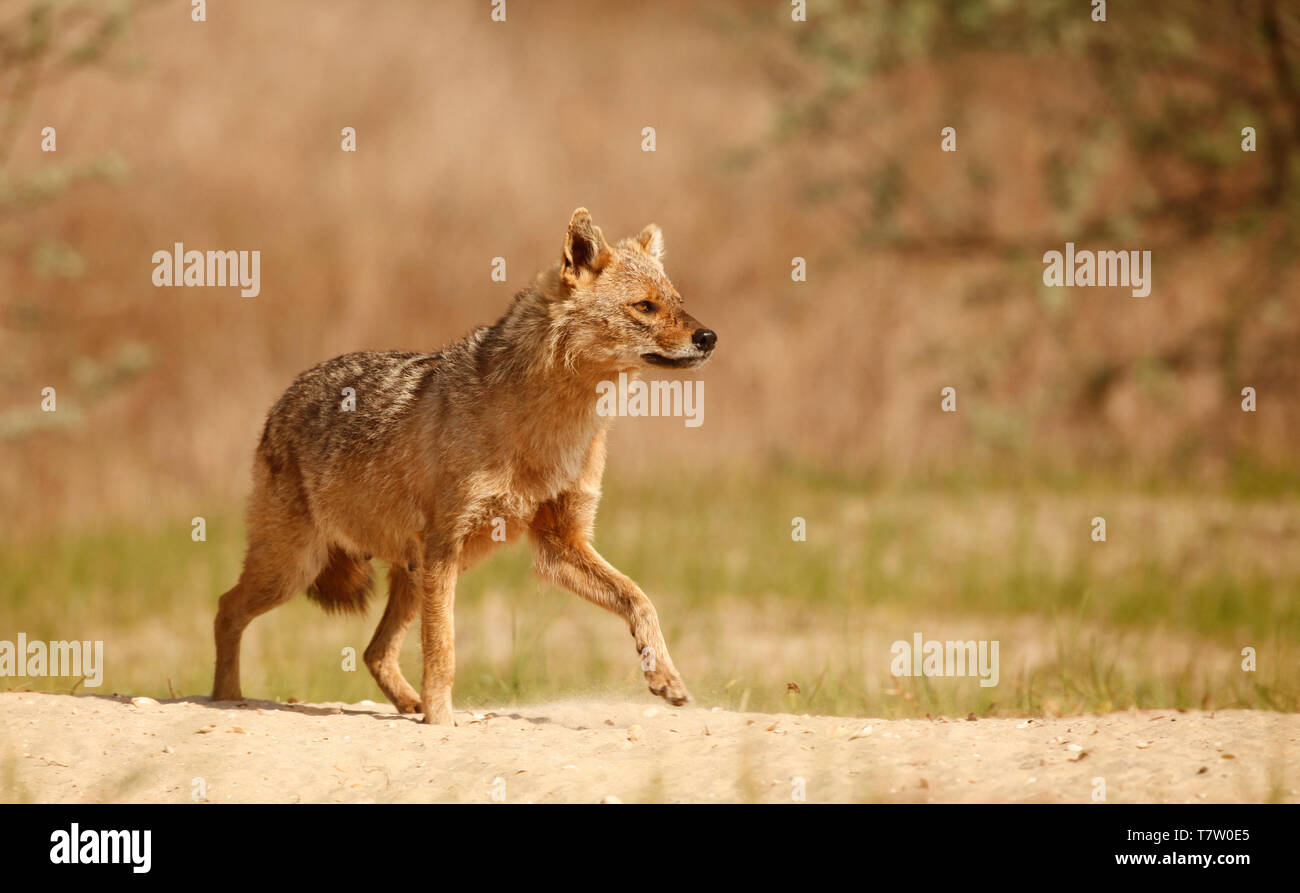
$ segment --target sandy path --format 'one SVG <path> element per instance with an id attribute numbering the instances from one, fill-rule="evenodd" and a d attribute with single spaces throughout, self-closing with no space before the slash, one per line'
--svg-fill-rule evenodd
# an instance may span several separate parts
<path id="1" fill-rule="evenodd" d="M 1251 711 L 1143 711 L 1052 719 L 894 720 L 732 713 L 701 708 L 666 708 L 655 704 L 570 701 L 480 713 L 457 712 L 457 728 L 429 727 L 395 714 L 388 705 L 282 704 L 260 701 L 214 707 L 203 698 L 169 701 L 13 692 L 0 695 L 0 799 L 43 802 L 188 802 L 202 786 L 209 802 L 489 802 L 598 802 L 609 796 L 625 802 L 791 802 L 802 790 L 807 801 L 1087 802 L 1102 778 L 1108 802 L 1300 802 L 1300 716 Z"/>

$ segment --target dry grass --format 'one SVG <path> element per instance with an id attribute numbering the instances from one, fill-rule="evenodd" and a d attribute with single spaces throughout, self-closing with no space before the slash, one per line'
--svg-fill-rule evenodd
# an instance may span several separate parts
<path id="1" fill-rule="evenodd" d="M 1297 709 L 1300 703 L 1292 668 L 1300 645 L 1300 613 L 1291 595 L 1300 587 L 1295 553 L 1267 546 L 1294 538 L 1297 506 L 1293 500 L 1198 500 L 1107 491 L 967 494 L 835 485 L 788 476 L 767 479 L 763 505 L 748 501 L 748 480 L 711 480 L 714 504 L 688 512 L 690 493 L 613 484 L 602 507 L 597 544 L 614 563 L 640 581 L 658 604 L 675 660 L 700 703 L 724 708 L 885 716 L 1050 714 L 1146 707 Z M 205 693 L 211 685 L 211 624 L 217 596 L 237 578 L 243 532 L 232 514 L 210 517 L 207 542 L 191 543 L 186 518 L 155 528 L 123 528 L 0 550 L 0 573 L 13 593 L 0 607 L 0 630 L 24 631 L 30 639 L 103 639 L 107 666 L 101 691 L 162 696 Z M 532 703 L 577 692 L 647 700 L 627 630 L 617 618 L 531 577 L 526 547 L 497 555 L 462 579 L 457 595 L 458 707 Z M 303 598 L 254 622 L 246 638 L 243 659 L 246 695 L 319 701 L 383 699 L 358 658 L 346 669 L 345 648 L 361 654 L 378 618 L 329 618 Z M 928 639 L 999 640 L 1001 676 L 996 687 L 980 687 L 974 678 L 896 678 L 890 674 L 891 645 L 918 632 Z M 75 679 L 30 679 L 9 684 L 66 692 Z M 1099 510 L 1108 517 L 1108 542 L 1093 543 L 1088 520 Z M 418 635 L 409 636 L 403 658 L 409 677 L 418 675 Z M 808 520 L 808 542 L 792 542 L 790 519 L 796 514 Z M 1243 672 L 1241 650 L 1255 648 L 1259 669 Z"/>

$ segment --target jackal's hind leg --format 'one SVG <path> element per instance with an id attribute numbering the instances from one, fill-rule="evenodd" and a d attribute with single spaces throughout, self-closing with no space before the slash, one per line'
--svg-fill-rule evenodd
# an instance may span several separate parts
<path id="1" fill-rule="evenodd" d="M 401 647 L 408 630 L 420 610 L 420 595 L 417 573 L 408 567 L 393 565 L 389 571 L 389 596 L 386 609 L 373 637 L 365 652 L 365 661 L 380 688 L 401 713 L 418 713 L 421 709 L 420 695 L 403 676 L 399 662 Z"/>
<path id="2" fill-rule="evenodd" d="M 242 700 L 239 663 L 242 634 L 252 620 L 303 591 L 320 570 L 324 555 L 299 538 L 282 536 L 274 541 L 260 540 L 250 533 L 250 544 L 239 582 L 221 597 L 214 625 L 216 656 L 212 701 Z"/>

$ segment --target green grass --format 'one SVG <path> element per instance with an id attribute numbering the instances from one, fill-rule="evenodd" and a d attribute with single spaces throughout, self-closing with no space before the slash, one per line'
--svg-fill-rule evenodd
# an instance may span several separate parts
<path id="1" fill-rule="evenodd" d="M 1300 709 L 1300 689 L 1292 669 L 1300 656 L 1300 525 L 1296 495 L 1264 496 L 1252 490 L 1129 492 L 1099 484 L 1027 491 L 1011 487 L 889 486 L 784 470 L 762 479 L 674 480 L 666 487 L 609 480 L 597 527 L 597 547 L 656 600 L 674 658 L 700 704 L 732 709 L 898 716 L 1079 712 L 1139 707 Z M 156 696 L 207 693 L 211 680 L 211 622 L 217 598 L 237 577 L 244 539 L 236 505 L 208 515 L 207 542 L 191 542 L 188 517 L 150 526 L 127 524 L 0 547 L 0 639 L 103 639 L 106 677 L 98 691 Z M 646 699 L 630 637 L 620 620 L 531 576 L 526 544 L 499 553 L 461 579 L 457 595 L 458 707 L 498 706 L 575 695 Z M 243 690 L 249 697 L 383 701 L 360 659 L 379 614 L 377 605 L 366 618 L 329 618 L 301 597 L 255 621 L 244 639 Z M 1001 644 L 1000 684 L 982 689 L 973 678 L 896 678 L 889 674 L 890 643 L 915 632 L 929 639 L 997 639 Z M 6 678 L 0 687 L 69 692 L 79 680 Z M 403 656 L 404 671 L 418 684 L 418 635 L 410 634 Z M 1089 522 L 1095 514 L 1107 518 L 1108 542 L 1092 543 Z M 791 518 L 806 518 L 808 541 L 791 541 Z M 1242 671 L 1240 651 L 1255 648 L 1259 669 Z M 343 669 L 346 648 L 355 649 L 357 670 Z"/>

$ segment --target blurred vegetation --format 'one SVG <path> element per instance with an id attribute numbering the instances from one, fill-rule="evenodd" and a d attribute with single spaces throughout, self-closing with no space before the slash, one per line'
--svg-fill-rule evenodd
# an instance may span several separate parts
<path id="1" fill-rule="evenodd" d="M 127 32 L 131 21 L 139 8 L 157 4 L 160 0 L 122 0 L 106 3 L 83 0 L 32 0 L 10 18 L 0 20 L 0 175 L 4 174 L 8 161 L 19 138 L 25 135 L 37 90 L 50 87 L 76 70 L 92 66 L 123 70 L 111 53 Z M 0 180 L 0 210 L 10 213 L 28 209 L 62 195 L 67 189 L 87 180 L 121 177 L 122 160 L 110 154 L 97 159 L 81 160 L 67 167 L 46 167 L 19 182 Z"/>
<path id="2" fill-rule="evenodd" d="M 111 51 L 120 43 L 139 4 L 135 2 L 96 3 L 85 0 L 32 0 L 9 19 L 0 19 L 0 221 L 31 213 L 87 183 L 122 181 L 128 172 L 124 161 L 114 152 L 49 164 L 25 174 L 13 176 L 7 164 L 19 138 L 34 138 L 30 120 L 33 103 L 39 90 L 54 85 L 71 72 L 91 66 L 114 66 Z M 37 243 L 29 256 L 32 269 L 40 277 L 76 278 L 84 272 L 84 262 L 74 246 L 48 234 Z M 0 251 L 15 250 L 18 244 L 0 242 Z"/>
<path id="3" fill-rule="evenodd" d="M 971 423 L 977 440 L 1036 462 L 1036 425 L 1071 425 L 1078 434 L 1053 451 L 1056 458 L 1151 468 L 1179 478 L 1250 466 L 1275 477 L 1293 464 L 1223 414 L 1175 421 L 1172 406 L 1191 407 L 1187 386 L 1204 373 L 1217 379 L 1217 399 L 1230 408 L 1244 383 L 1275 395 L 1286 431 L 1300 425 L 1292 397 L 1300 351 L 1300 6 L 1278 0 L 1238 0 L 1209 6 L 1184 0 L 1108 4 L 1108 21 L 1093 22 L 1089 3 L 1067 0 L 1015 3 L 1010 0 L 827 0 L 795 28 L 753 8 L 737 19 L 752 46 L 766 50 L 768 80 L 780 101 L 767 144 L 740 148 L 733 159 L 751 163 L 770 152 L 784 158 L 809 207 L 855 240 L 835 258 L 842 265 L 902 258 L 960 271 L 967 293 L 965 307 L 934 301 L 930 313 L 960 315 L 963 330 L 996 320 L 977 355 L 968 340 L 940 345 L 925 359 L 956 381 L 978 381 L 984 397 L 1015 392 L 1014 404 L 992 400 Z M 1151 250 L 1163 325 L 1155 331 L 1129 307 L 1085 308 L 1082 294 L 1039 287 L 1042 255 L 1068 241 L 1081 247 Z M 1107 423 L 1112 406 L 1146 403 L 1153 424 L 1168 422 L 1170 430 L 1139 451 L 1133 426 Z M 1062 358 L 1051 370 L 1026 368 L 1014 358 L 1039 356 L 1045 348 Z M 1212 301 L 1196 292 L 1196 267 L 1216 267 Z M 956 130 L 957 152 L 940 153 L 940 131 Z M 1257 151 L 1242 151 L 1245 127 L 1254 128 Z"/>
<path id="4" fill-rule="evenodd" d="M 1071 0 L 1044 0 L 1030 4 L 997 0 L 889 0 L 885 2 L 829 2 L 793 33 L 799 55 L 817 64 L 823 74 L 810 85 L 773 73 L 788 95 L 775 133 L 811 132 L 826 140 L 866 140 L 860 168 L 851 179 L 811 188 L 814 194 L 850 191 L 864 240 L 931 252 L 984 251 L 1004 255 L 1062 241 L 1120 237 L 1161 227 L 1161 244 L 1179 245 L 1204 234 L 1258 233 L 1272 217 L 1280 224 L 1273 236 L 1274 259 L 1288 261 L 1297 241 L 1300 205 L 1300 8 L 1275 0 L 1244 0 L 1211 6 L 1180 0 L 1111 5 L 1107 23 L 1092 22 L 1088 5 Z M 947 125 L 975 129 L 982 123 L 969 112 L 972 93 L 967 62 L 1015 57 L 1027 79 L 1038 62 L 1075 70 L 1080 78 L 1074 89 L 1094 100 L 1080 108 L 1041 108 L 1043 127 L 1068 134 L 1068 145 L 1057 146 L 1041 160 L 1038 178 L 1044 201 L 1055 213 L 1047 227 L 1000 235 L 988 231 L 980 212 L 983 197 L 998 187 L 999 160 L 962 147 L 958 155 L 967 172 L 966 195 L 939 194 L 911 172 L 918 149 L 939 145 L 937 126 L 922 145 L 880 146 L 862 131 L 857 99 L 903 70 L 922 68 L 936 77 L 931 88 L 944 98 Z M 1139 184 L 1122 192 L 1107 189 L 1108 167 L 1121 151 L 1138 165 Z M 1240 145 L 1244 126 L 1255 127 L 1264 170 Z M 911 226 L 899 220 L 904 208 L 917 214 Z"/>
<path id="5" fill-rule="evenodd" d="M 33 107 L 38 91 L 54 86 L 79 69 L 98 68 L 116 73 L 132 72 L 135 66 L 120 59 L 115 51 L 120 48 L 135 15 L 143 8 L 157 5 L 161 0 L 118 0 L 109 3 L 84 0 L 32 0 L 13 6 L 11 18 L 0 17 L 0 223 L 24 236 L 0 240 L 0 255 L 26 252 L 29 271 L 38 279 L 77 280 L 86 273 L 86 261 L 77 246 L 53 232 L 21 225 L 52 203 L 73 198 L 79 191 L 94 184 L 121 184 L 127 180 L 130 168 L 117 152 L 110 150 L 96 154 L 74 154 L 69 161 L 54 153 L 40 167 L 15 174 L 8 163 L 20 139 L 45 139 L 42 120 L 33 125 Z M 151 366 L 151 350 L 145 345 L 130 341 L 119 346 L 115 356 L 100 361 L 87 356 L 76 359 L 72 377 L 78 388 L 70 400 L 65 396 L 58 412 L 46 412 L 34 401 L 0 410 L 0 442 L 20 439 L 43 430 L 74 429 L 85 422 L 84 407 Z M 2 322 L 20 331 L 39 324 L 41 313 L 25 296 L 11 296 Z M 52 137 L 57 148 L 57 127 Z"/>
<path id="6" fill-rule="evenodd" d="M 553 254 L 553 239 L 541 225 L 502 225 L 520 207 L 569 209 L 582 201 L 641 225 L 663 195 L 696 197 L 670 203 L 669 241 L 687 248 L 669 264 L 697 312 L 724 332 L 727 348 L 705 373 L 718 411 L 696 438 L 662 437 L 634 453 L 702 467 L 749 462 L 758 472 L 787 460 L 869 479 L 1019 472 L 1026 487 L 1105 469 L 1118 478 L 1213 485 L 1245 478 L 1293 489 L 1300 406 L 1288 397 L 1300 375 L 1300 267 L 1295 258 L 1298 15 L 1291 5 L 1250 0 L 1207 8 L 1194 3 L 1111 4 L 1104 24 L 1081 2 L 813 2 L 807 23 L 790 23 L 788 7 L 730 3 L 659 19 L 629 7 L 608 21 L 612 35 L 648 29 L 664 41 L 691 40 L 702 50 L 647 85 L 625 62 L 649 44 L 602 46 L 612 96 L 640 89 L 637 100 L 568 128 L 538 110 L 537 97 L 575 92 L 582 72 L 550 67 L 531 81 L 525 29 L 476 30 L 462 43 L 440 34 L 439 54 L 411 44 L 402 25 L 426 14 L 419 3 L 396 3 L 375 19 L 349 8 L 319 16 L 310 4 L 238 5 L 209 26 L 153 3 L 24 0 L 0 20 L 0 322 L 12 348 L 0 360 L 0 432 L 20 463 L 45 466 L 40 475 L 0 473 L 0 498 L 19 506 L 22 526 L 59 524 L 75 514 L 148 512 L 162 489 L 181 503 L 241 490 L 259 415 L 299 370 L 346 349 L 435 347 L 496 314 L 510 292 Z M 144 259 L 179 238 L 260 246 L 269 259 L 265 296 L 238 308 L 209 291 L 166 295 L 151 288 Z M 1065 242 L 1154 250 L 1154 292 L 1147 300 L 1042 287 L 1042 253 Z M 677 139 L 650 174 L 614 134 L 653 113 Z M 55 154 L 37 151 L 42 109 L 60 110 L 76 139 Z M 345 158 L 333 140 L 338 120 L 366 114 L 368 150 Z M 510 285 L 483 283 L 474 245 L 512 254 Z M 34 398 L 48 384 L 77 418 L 39 419 Z M 477 113 L 495 95 L 469 85 L 500 76 L 510 101 L 494 119 Z M 949 384 L 961 391 L 961 413 L 939 417 L 935 393 Z M 783 266 L 798 252 L 808 255 L 814 279 L 796 286 Z M 1258 389 L 1260 412 L 1247 416 L 1237 408 L 1243 385 Z M 121 483 L 110 489 L 83 458 L 92 450 Z M 82 366 L 110 367 L 132 356 L 84 390 Z M 262 37 L 295 33 L 275 55 L 260 52 Z M 957 128 L 958 152 L 938 151 L 943 126 Z M 1240 151 L 1242 126 L 1258 129 L 1258 153 Z M 527 27 L 565 30 L 563 14 Z M 319 68 L 344 49 L 350 68 Z M 627 449 L 612 473 L 631 468 Z M 43 499 L 24 498 L 39 479 Z"/>

